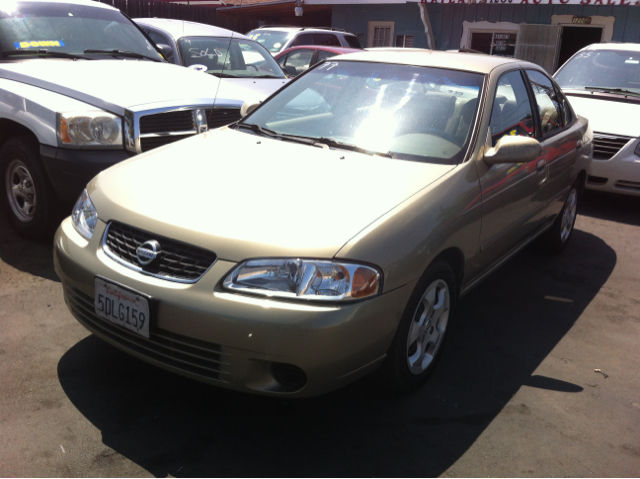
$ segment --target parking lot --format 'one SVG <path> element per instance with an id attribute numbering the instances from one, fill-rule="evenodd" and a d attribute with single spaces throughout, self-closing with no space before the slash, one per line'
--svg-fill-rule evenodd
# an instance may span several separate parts
<path id="1" fill-rule="evenodd" d="M 560 256 L 550 257 L 530 246 L 465 297 L 439 364 L 427 385 L 414 394 L 401 395 L 384 390 L 367 378 L 331 394 L 307 400 L 288 400 L 238 394 L 184 379 L 131 358 L 89 334 L 67 311 L 53 266 L 51 244 L 31 243 L 16 236 L 3 216 L 0 221 L 0 476 L 597 476 L 638 476 L 640 472 L 640 217 L 640 200 L 586 193 L 569 248 Z"/>

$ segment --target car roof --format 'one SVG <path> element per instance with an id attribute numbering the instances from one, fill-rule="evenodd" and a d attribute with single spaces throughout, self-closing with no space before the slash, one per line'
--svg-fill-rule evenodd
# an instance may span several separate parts
<path id="1" fill-rule="evenodd" d="M 533 64 L 519 60 L 504 57 L 481 54 L 450 52 L 422 49 L 387 48 L 387 49 L 360 51 L 341 56 L 340 61 L 356 61 L 425 66 L 470 71 L 484 74 L 488 74 L 496 67 L 511 63 L 539 68 Z"/>
<path id="2" fill-rule="evenodd" d="M 581 51 L 596 50 L 612 50 L 627 51 L 640 52 L 640 44 L 636 43 L 596 43 L 583 48 Z"/>
<path id="3" fill-rule="evenodd" d="M 341 30 L 337 30 L 328 28 L 316 27 L 286 27 L 261 27 L 251 30 L 255 32 L 260 31 L 272 31 L 295 32 L 323 32 L 327 33 L 329 32 L 339 34 L 349 35 L 356 36 L 352 33 Z"/>
<path id="4" fill-rule="evenodd" d="M 133 20 L 140 25 L 146 25 L 159 28 L 177 39 L 187 36 L 205 36 L 228 37 L 240 38 L 250 40 L 246 36 L 230 30 L 210 25 L 199 23 L 181 20 L 158 18 L 134 18 Z"/>
<path id="5" fill-rule="evenodd" d="M 317 45 L 298 45 L 300 46 L 291 47 L 284 50 L 278 53 L 275 57 L 279 57 L 291 51 L 303 49 L 315 49 L 319 50 L 332 52 L 340 55 L 350 53 L 361 52 L 363 49 L 359 49 L 347 47 L 340 47 Z"/>
<path id="6" fill-rule="evenodd" d="M 119 10 L 110 5 L 103 4 L 93 0 L 18 0 L 18 3 L 32 3 L 36 2 L 41 3 L 71 4 L 76 5 L 81 5 L 114 10 Z"/>

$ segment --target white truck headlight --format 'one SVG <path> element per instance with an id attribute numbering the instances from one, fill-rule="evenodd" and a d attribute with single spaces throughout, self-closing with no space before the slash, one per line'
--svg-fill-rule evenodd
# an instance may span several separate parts
<path id="1" fill-rule="evenodd" d="M 87 111 L 85 112 L 75 112 L 59 113 L 57 125 L 58 131 L 58 136 L 61 146 L 74 147 L 123 148 L 122 119 L 115 115 L 102 111 Z"/>
<path id="2" fill-rule="evenodd" d="M 84 190 L 74 207 L 72 214 L 72 221 L 78 233 L 88 240 L 92 237 L 97 224 L 98 216 L 97 212 L 86 190 Z"/>
<path id="3" fill-rule="evenodd" d="M 238 266 L 223 282 L 225 289 L 280 298 L 328 301 L 341 301 L 358 300 L 377 295 L 381 285 L 381 274 L 375 269 L 369 266 L 323 260 L 311 260 L 291 258 L 273 258 L 247 261 Z"/>

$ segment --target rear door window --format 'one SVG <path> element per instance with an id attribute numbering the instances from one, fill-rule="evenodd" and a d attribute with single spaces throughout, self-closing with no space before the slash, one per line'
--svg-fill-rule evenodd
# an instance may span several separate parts
<path id="1" fill-rule="evenodd" d="M 284 64 L 284 69 L 289 76 L 296 76 L 305 71 L 310 67 L 315 51 L 314 49 L 301 49 L 290 52 L 287 57 L 286 61 Z"/>
<path id="2" fill-rule="evenodd" d="M 311 45 L 315 45 L 314 34 L 302 34 L 298 36 L 297 36 L 291 44 L 290 47 L 296 46 Z"/>
<path id="3" fill-rule="evenodd" d="M 319 50 L 318 52 L 318 56 L 316 62 L 317 63 L 318 63 L 328 58 L 330 58 L 336 56 L 337 54 L 333 52 L 323 50 Z"/>
<path id="4" fill-rule="evenodd" d="M 169 40 L 162 35 L 152 30 L 147 30 L 149 37 L 157 44 L 155 45 L 162 44 L 170 45 L 170 44 Z"/>
<path id="5" fill-rule="evenodd" d="M 535 70 L 526 70 L 530 82 L 539 111 L 542 134 L 543 138 L 560 130 L 564 127 L 560 104 L 551 80 L 542 73 Z"/>
<path id="6" fill-rule="evenodd" d="M 338 38 L 335 34 L 319 34 L 314 34 L 315 44 L 319 45 L 328 46 L 341 46 L 340 42 Z"/>

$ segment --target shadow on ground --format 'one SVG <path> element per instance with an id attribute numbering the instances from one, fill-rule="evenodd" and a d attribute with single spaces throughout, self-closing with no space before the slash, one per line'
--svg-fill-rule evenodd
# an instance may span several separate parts
<path id="1" fill-rule="evenodd" d="M 60 281 L 54 270 L 53 259 L 53 236 L 42 241 L 38 242 L 26 240 L 17 235 L 6 217 L 3 211 L 0 210 L 0 260 L 18 270 L 36 276 L 58 282 Z"/>
<path id="2" fill-rule="evenodd" d="M 307 400 L 285 400 L 234 393 L 178 377 L 134 359 L 91 336 L 79 342 L 62 357 L 58 366 L 59 381 L 76 408 L 103 433 L 103 443 L 157 476 L 386 476 L 439 476 L 465 452 L 523 385 L 558 391 L 554 394 L 580 394 L 582 386 L 533 374 L 537 367 L 570 329 L 610 275 L 616 263 L 616 253 L 599 238 L 576 229 L 570 247 L 560 256 L 550 257 L 531 248 L 517 256 L 464 299 L 439 365 L 426 386 L 412 395 L 398 395 L 382 390 L 366 378 L 332 394 Z M 527 413 L 513 406 L 513 414 Z M 103 459 L 98 456 L 94 460 L 98 467 Z"/>
<path id="3" fill-rule="evenodd" d="M 586 190 L 583 195 L 579 213 L 586 216 L 636 226 L 640 226 L 640 197 L 634 197 Z"/>

